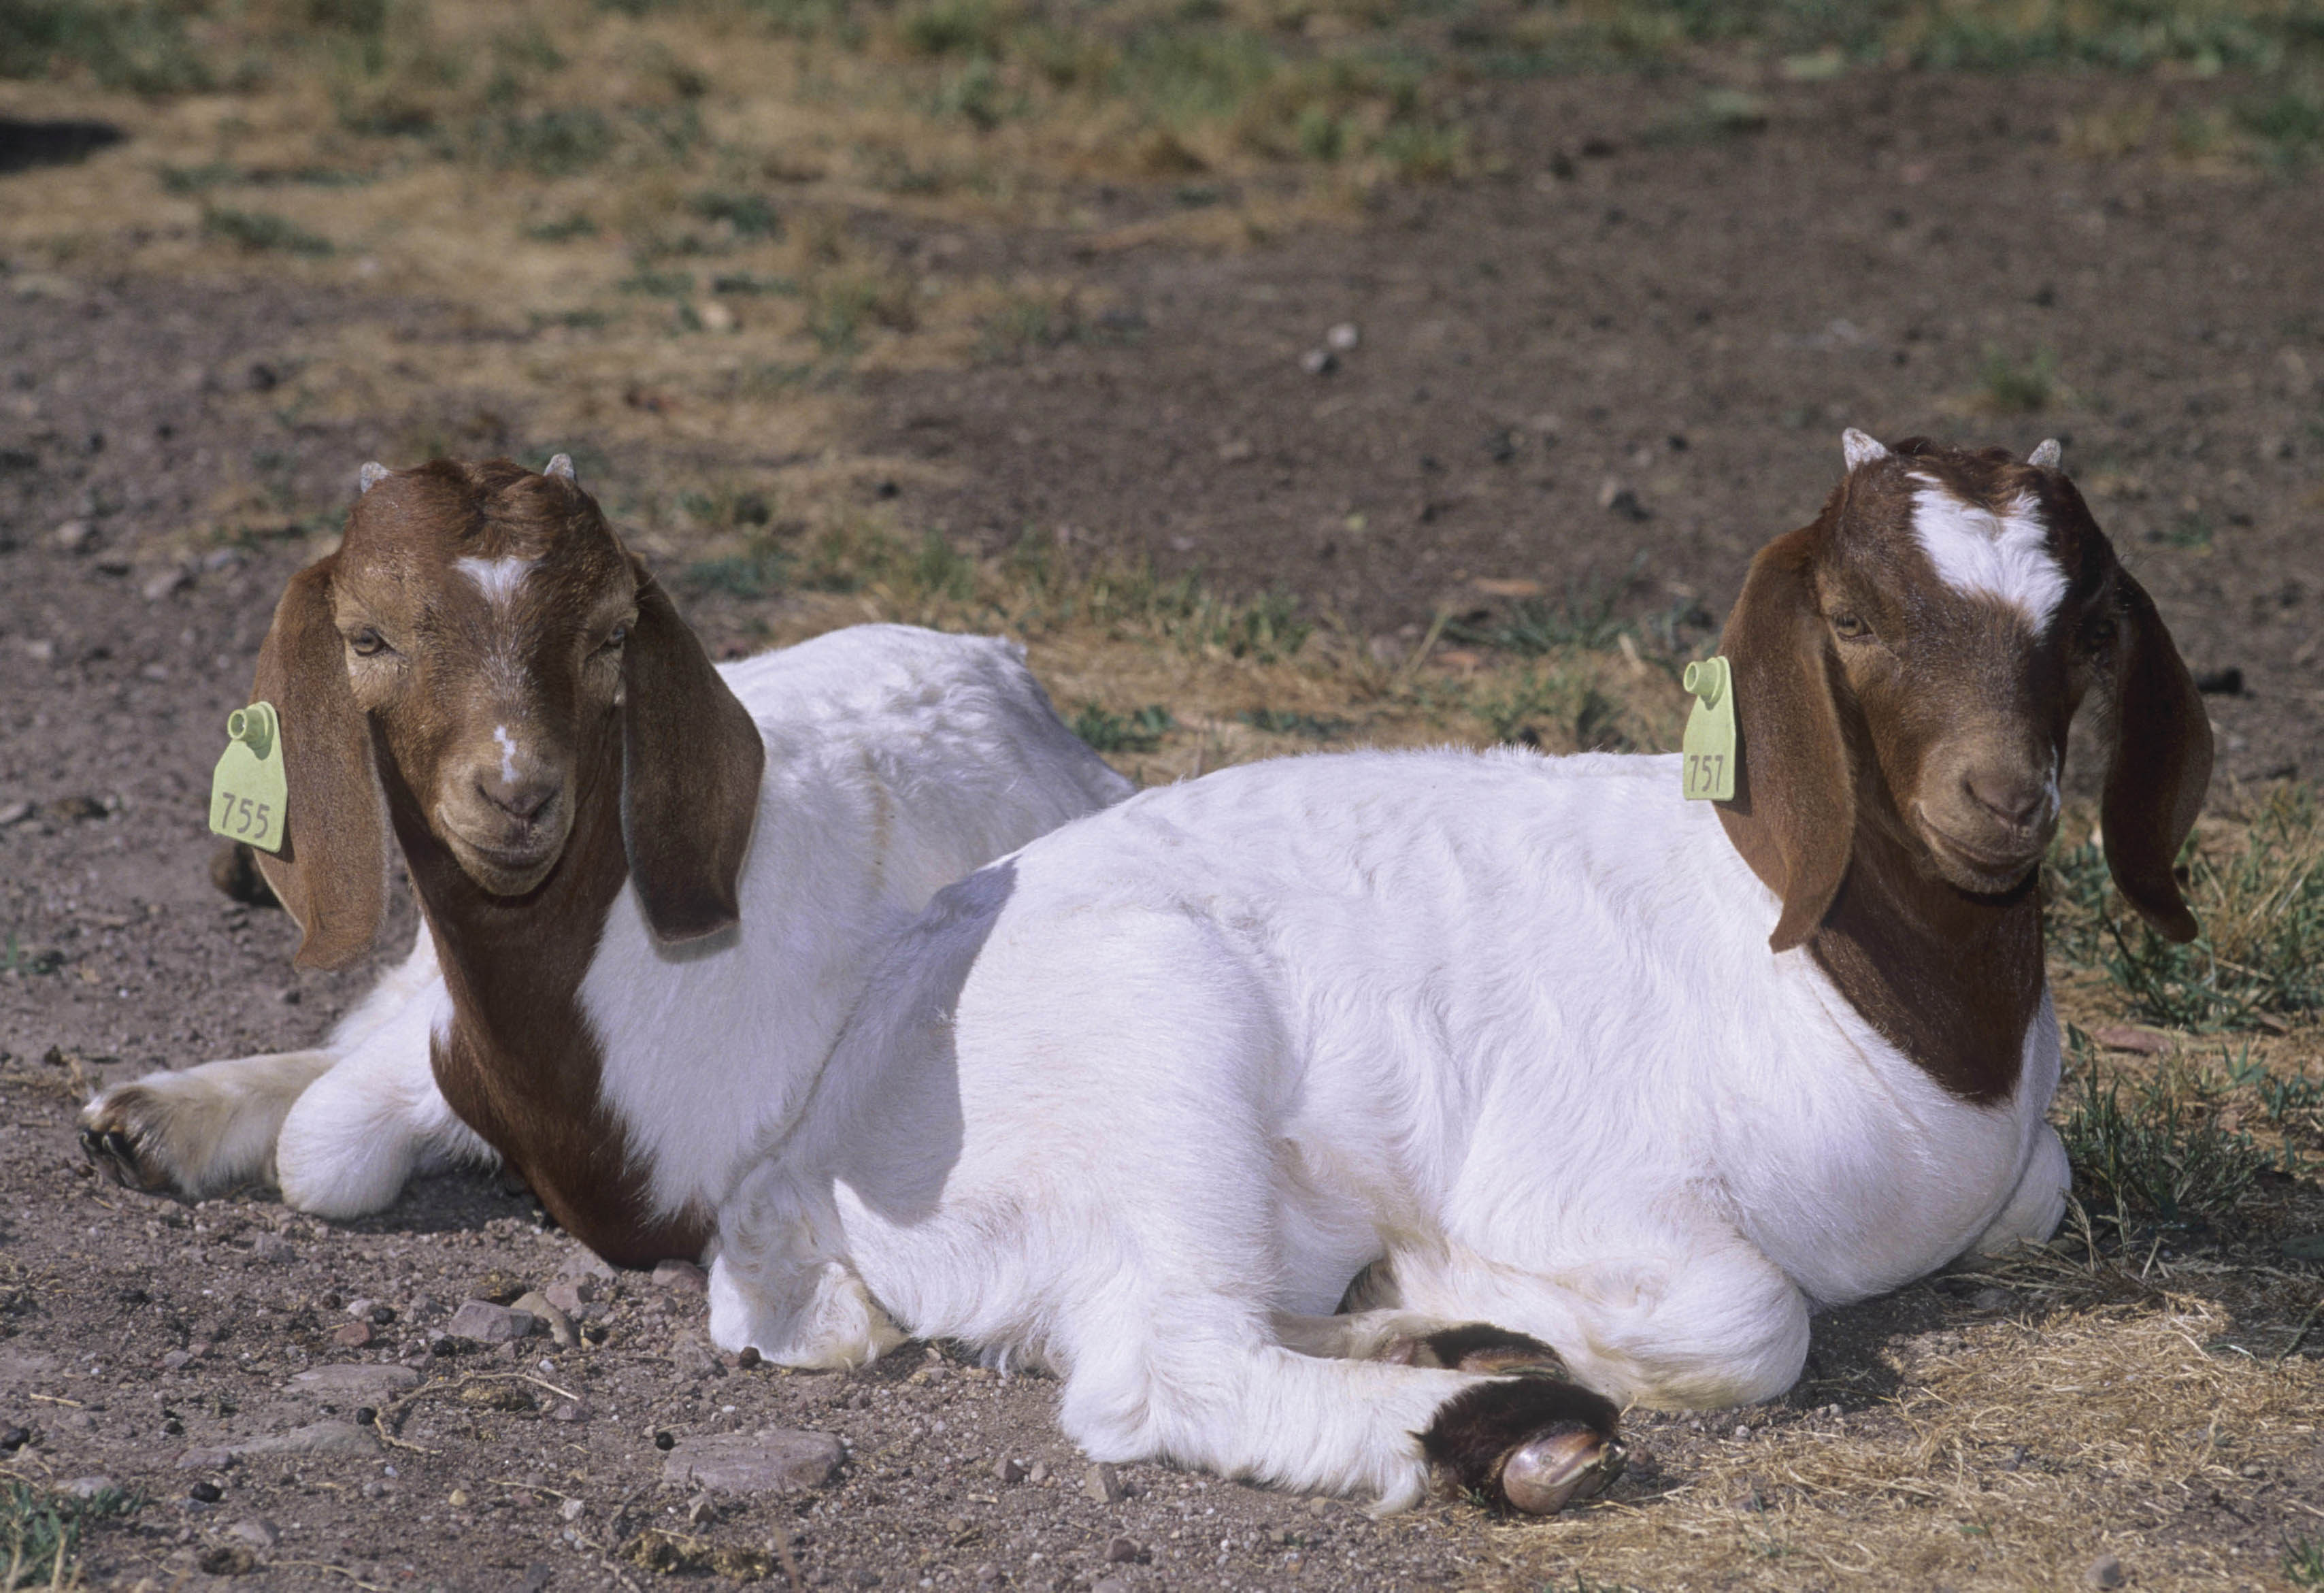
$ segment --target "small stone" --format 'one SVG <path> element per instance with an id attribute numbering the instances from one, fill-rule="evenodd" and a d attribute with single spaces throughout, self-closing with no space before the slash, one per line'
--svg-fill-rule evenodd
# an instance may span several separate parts
<path id="1" fill-rule="evenodd" d="M 1739 1424 L 1734 1429 L 1731 1437 L 1737 1441 L 1744 1441 L 1749 1440 L 1752 1435 L 1752 1429 L 1747 1424 Z"/>
<path id="2" fill-rule="evenodd" d="M 2085 1570 L 2083 1579 L 2085 1586 L 2094 1589 L 2110 1589 L 2123 1586 L 2126 1579 L 2125 1570 L 2118 1557 L 2108 1553 L 2094 1560 Z"/>
<path id="3" fill-rule="evenodd" d="M 249 1252 L 253 1260 L 272 1264 L 290 1263 L 297 1259 L 297 1250 L 290 1242 L 281 1235 L 263 1232 L 254 1238 Z"/>
<path id="4" fill-rule="evenodd" d="M 724 303 L 714 300 L 704 302 L 696 312 L 705 329 L 713 332 L 724 332 L 733 330 L 738 323 L 734 312 Z"/>
<path id="5" fill-rule="evenodd" d="M 1972 1295 L 1969 1301 L 1972 1308 L 1979 1311 L 1998 1312 L 2010 1310 L 2015 1304 L 2015 1297 L 2010 1291 L 1997 1287 L 1989 1287 L 1978 1291 Z"/>
<path id="6" fill-rule="evenodd" d="M 415 1369 L 401 1366 L 356 1363 L 321 1366 L 293 1375 L 290 1385 L 291 1391 L 319 1395 L 333 1394 L 375 1397 L 388 1395 L 417 1385 L 420 1376 Z"/>
<path id="7" fill-rule="evenodd" d="M 736 1493 L 785 1492 L 825 1486 L 835 1479 L 846 1457 L 845 1446 L 835 1435 L 774 1428 L 753 1434 L 717 1434 L 693 1436 L 672 1442 L 662 1472 L 668 1481 L 712 1492 Z"/>
<path id="8" fill-rule="evenodd" d="M 493 1268 L 477 1277 L 469 1292 L 468 1298 L 504 1306 L 511 1304 L 528 1289 L 529 1285 L 503 1269 Z"/>
<path id="9" fill-rule="evenodd" d="M 281 1533 L 272 1522 L 262 1517 L 252 1517 L 235 1523 L 226 1529 L 226 1535 L 247 1543 L 257 1549 L 271 1549 L 280 1542 Z"/>
<path id="10" fill-rule="evenodd" d="M 469 1299 L 458 1308 L 444 1330 L 450 1337 L 486 1345 L 508 1344 L 533 1334 L 540 1320 L 527 1311 L 517 1311 L 480 1299 Z"/>
<path id="11" fill-rule="evenodd" d="M 1132 1593 L 1132 1584 L 1128 1578 L 1117 1575 L 1102 1579 L 1093 1585 L 1089 1593 Z"/>
<path id="12" fill-rule="evenodd" d="M 1094 1503 L 1108 1505 L 1118 1503 L 1126 1496 L 1117 1469 L 1109 1463 L 1100 1462 L 1092 1465 L 1084 1475 L 1084 1492 Z"/>
<path id="13" fill-rule="evenodd" d="M 173 1371 L 180 1370 L 192 1363 L 195 1357 L 188 1350 L 173 1349 L 164 1353 L 161 1359 L 164 1369 Z"/>
<path id="14" fill-rule="evenodd" d="M 1130 1564 L 1139 1563 L 1146 1558 L 1145 1551 L 1140 1545 L 1126 1535 L 1117 1535 L 1110 1541 L 1104 1556 L 1108 1564 Z"/>
<path id="15" fill-rule="evenodd" d="M 1309 1499 L 1306 1505 L 1307 1513 L 1312 1516 L 1322 1516 L 1329 1513 L 1333 1501 L 1326 1496 L 1315 1496 Z"/>
<path id="16" fill-rule="evenodd" d="M 111 1477 L 100 1474 L 75 1478 L 64 1484 L 60 1491 L 76 1499 L 88 1500 L 113 1491 L 115 1485 Z"/>
<path id="17" fill-rule="evenodd" d="M 359 1348 L 369 1345 L 373 1339 L 373 1329 L 368 1322 L 354 1321 L 342 1324 L 333 1329 L 328 1338 L 335 1346 L 348 1348 Z"/>
<path id="18" fill-rule="evenodd" d="M 1337 356 L 1327 348 L 1317 347 L 1308 350 L 1301 357 L 1301 368 L 1307 375 L 1318 377 L 1329 375 L 1338 368 L 1339 361 Z"/>
<path id="19" fill-rule="evenodd" d="M 192 570 L 174 566 L 157 572 L 146 580 L 141 589 L 143 597 L 148 602 L 155 602 L 192 586 L 195 579 Z"/>
<path id="20" fill-rule="evenodd" d="M 235 1457 L 232 1451 L 222 1448 L 189 1449 L 181 1454 L 175 1465 L 180 1469 L 216 1471 L 226 1469 L 234 1465 Z M 215 1487 L 210 1483 L 197 1484 L 192 1492 L 194 1498 L 203 1498 L 201 1489 Z M 216 1496 L 213 1492 L 209 1501 L 214 1503 Z"/>
<path id="21" fill-rule="evenodd" d="M 994 1464 L 993 1474 L 997 1481 L 1005 1486 L 1015 1485 L 1024 1480 L 1027 1475 L 1027 1469 L 1021 1462 L 1014 1458 L 1004 1457 Z"/>
<path id="22" fill-rule="evenodd" d="M 999 1565 L 990 1562 L 978 1564 L 973 1573 L 975 1581 L 981 1586 L 988 1586 L 1000 1583 L 1002 1574 Z"/>
<path id="23" fill-rule="evenodd" d="M 654 1286 L 699 1294 L 706 1292 L 706 1274 L 699 1266 L 683 1260 L 670 1259 L 657 1264 L 650 1276 Z"/>
<path id="24" fill-rule="evenodd" d="M 234 1445 L 232 1451 L 237 1458 L 296 1454 L 355 1457 L 377 1455 L 380 1446 L 371 1433 L 350 1423 L 328 1421 L 317 1422 L 281 1433 Z"/>
<path id="25" fill-rule="evenodd" d="M 88 543 L 95 531 L 92 523 L 85 519 L 71 519 L 60 523 L 51 533 L 54 543 L 60 550 L 69 552 L 78 552 Z"/>
<path id="26" fill-rule="evenodd" d="M 592 1410 L 586 1402 L 559 1401 L 549 1412 L 549 1419 L 558 1422 L 569 1423 L 580 1422 L 588 1419 Z"/>
<path id="27" fill-rule="evenodd" d="M 547 1302 L 569 1317 L 581 1315 L 584 1306 L 594 1301 L 598 1295 L 595 1280 L 585 1278 L 556 1281 L 540 1293 Z"/>
<path id="28" fill-rule="evenodd" d="M 577 1521 L 586 1513 L 586 1505 L 583 1498 L 574 1497 L 564 1500 L 558 1507 L 558 1514 L 561 1519 L 568 1523 Z"/>
<path id="29" fill-rule="evenodd" d="M 674 1337 L 669 1358 L 671 1365 L 681 1375 L 696 1378 L 715 1378 L 724 1376 L 726 1369 L 720 1357 L 703 1337 L 692 1331 L 683 1331 Z"/>
<path id="30" fill-rule="evenodd" d="M 1351 352 L 1360 345 L 1360 332 L 1356 323 L 1344 321 L 1332 326 L 1325 334 L 1325 345 L 1331 350 L 1341 353 Z"/>
<path id="31" fill-rule="evenodd" d="M 512 1309 L 538 1319 L 545 1324 L 555 1343 L 560 1347 L 569 1348 L 578 1343 L 578 1336 L 569 1316 L 548 1300 L 542 1292 L 533 1292 L 520 1297 Z"/>

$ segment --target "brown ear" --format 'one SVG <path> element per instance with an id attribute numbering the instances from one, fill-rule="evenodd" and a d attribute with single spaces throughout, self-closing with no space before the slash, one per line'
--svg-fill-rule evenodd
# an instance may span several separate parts
<path id="1" fill-rule="evenodd" d="M 252 697 L 273 703 L 279 717 L 287 786 L 286 840 L 279 855 L 256 854 L 261 870 L 304 935 L 293 962 L 300 967 L 341 968 L 368 951 L 378 932 L 385 903 L 387 862 L 383 798 L 374 769 L 369 727 L 353 696 L 331 608 L 330 586 L 336 554 L 294 576 L 280 603 L 258 659 Z"/>
<path id="2" fill-rule="evenodd" d="M 2147 593 L 2125 570 L 2116 573 L 2123 631 L 2122 657 L 2108 713 L 2113 743 L 2101 801 L 2104 853 L 2121 894 L 2159 933 L 2174 941 L 2190 941 L 2200 931 L 2173 875 L 2174 864 L 2203 802 L 2212 765 L 2213 744 L 2208 716 L 2190 677 Z"/>
<path id="3" fill-rule="evenodd" d="M 624 654 L 623 837 L 632 880 L 653 932 L 664 940 L 687 940 L 717 932 L 740 921 L 738 878 L 759 805 L 765 748 L 753 720 L 718 674 L 663 589 L 639 570 L 639 614 Z"/>
<path id="4" fill-rule="evenodd" d="M 1844 880 L 1852 849 L 1855 807 L 1849 764 L 1828 674 L 1826 634 L 1811 590 L 1812 529 L 1780 537 L 1757 554 L 1725 628 L 1720 651 L 1729 660 L 1740 744 L 1736 796 L 1718 805 L 1728 834 L 1753 871 L 1783 899 L 1783 911 L 1768 943 L 1778 953 L 1800 946 L 1815 931 Z"/>

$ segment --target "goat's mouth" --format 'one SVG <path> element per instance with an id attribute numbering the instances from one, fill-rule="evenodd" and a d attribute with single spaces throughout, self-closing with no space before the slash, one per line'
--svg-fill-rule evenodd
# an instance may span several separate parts
<path id="1" fill-rule="evenodd" d="M 562 852 L 565 838 L 562 832 L 529 838 L 521 842 L 484 842 L 446 828 L 444 838 L 464 873 L 483 890 L 496 895 L 512 896 L 526 894 L 538 886 L 553 867 Z"/>
<path id="2" fill-rule="evenodd" d="M 2038 864 L 2047 848 L 2051 826 L 2040 826 L 2024 838 L 2002 843 L 1967 840 L 1942 829 L 1916 803 L 1914 824 L 1927 844 L 1939 873 L 1954 885 L 1978 894 L 1997 894 L 2015 889 Z"/>

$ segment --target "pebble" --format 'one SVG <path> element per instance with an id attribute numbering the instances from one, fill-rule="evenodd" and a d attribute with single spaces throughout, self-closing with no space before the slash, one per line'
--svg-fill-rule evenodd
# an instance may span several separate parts
<path id="1" fill-rule="evenodd" d="M 1342 322 L 1330 327 L 1325 335 L 1325 345 L 1331 350 L 1342 353 L 1353 351 L 1360 343 L 1360 330 L 1354 322 Z"/>
<path id="2" fill-rule="evenodd" d="M 1131 1593 L 1133 1584 L 1124 1576 L 1110 1576 L 1100 1580 L 1093 1585 L 1090 1593 Z"/>
<path id="3" fill-rule="evenodd" d="M 142 588 L 142 595 L 147 602 L 155 602 L 194 585 L 194 572 L 181 567 L 172 567 L 158 572 L 147 579 Z"/>
<path id="4" fill-rule="evenodd" d="M 993 1472 L 996 1480 L 1004 1485 L 1014 1485 L 1024 1480 L 1027 1474 L 1026 1467 L 1019 1460 L 1013 1458 L 1004 1457 L 994 1464 Z"/>
<path id="5" fill-rule="evenodd" d="M 786 1492 L 825 1486 L 834 1481 L 847 1454 L 844 1443 L 831 1434 L 771 1428 L 754 1434 L 715 1434 L 693 1436 L 672 1441 L 663 1465 L 664 1479 L 713 1492 L 735 1493 Z"/>
<path id="6" fill-rule="evenodd" d="M 1140 1562 L 1145 1557 L 1145 1551 L 1140 1545 L 1126 1535 L 1117 1535 L 1108 1542 L 1105 1558 L 1108 1564 L 1132 1564 Z"/>
<path id="7" fill-rule="evenodd" d="M 1027 1475 L 1028 1480 L 1036 1485 L 1045 1483 L 1051 1476 L 1050 1469 L 1046 1461 L 1037 1460 L 1031 1466 Z"/>
<path id="8" fill-rule="evenodd" d="M 318 1394 L 332 1394 L 367 1396 L 383 1396 L 417 1385 L 420 1376 L 415 1369 L 401 1366 L 356 1363 L 321 1366 L 293 1375 L 289 1385 L 291 1391 Z"/>
<path id="9" fill-rule="evenodd" d="M 1328 375 L 1338 368 L 1339 359 L 1329 348 L 1319 347 L 1311 349 L 1302 356 L 1301 368 L 1308 375 L 1319 377 Z"/>
<path id="10" fill-rule="evenodd" d="M 980 1585 L 992 1585 L 1001 1582 L 1002 1573 L 999 1566 L 990 1561 L 977 1565 L 973 1573 L 975 1581 Z"/>
<path id="11" fill-rule="evenodd" d="M 506 1344 L 530 1335 L 541 1320 L 530 1313 L 476 1298 L 464 1301 L 446 1326 L 445 1332 L 449 1337 L 488 1345 Z"/>
<path id="12" fill-rule="evenodd" d="M 20 1425 L 12 1425 L 0 1431 L 0 1453 L 14 1453 L 32 1441 L 32 1434 L 29 1428 Z"/>
<path id="13" fill-rule="evenodd" d="M 2010 1291 L 1997 1287 L 1989 1287 L 1978 1291 L 1971 1296 L 1969 1302 L 1975 1310 L 1997 1312 L 2010 1310 L 2015 1304 L 2015 1297 Z"/>
<path id="14" fill-rule="evenodd" d="M 52 533 L 52 540 L 57 547 L 67 552 L 79 551 L 89 541 L 94 530 L 92 523 L 85 519 L 66 520 L 57 526 Z"/>
<path id="15" fill-rule="evenodd" d="M 250 1544 L 257 1549 L 272 1549 L 281 1541 L 280 1530 L 270 1521 L 262 1517 L 252 1517 L 233 1524 L 226 1529 L 226 1535 Z"/>
<path id="16" fill-rule="evenodd" d="M 216 1545 L 201 1551 L 197 1560 L 197 1566 L 205 1575 L 223 1577 L 241 1576 L 255 1569 L 256 1560 L 249 1547 L 239 1542 Z"/>
<path id="17" fill-rule="evenodd" d="M 2123 1586 L 2126 1579 L 2123 1565 L 2117 1556 L 2107 1554 L 2094 1560 L 2085 1570 L 2083 1579 L 2086 1586 L 2094 1589 L 2110 1589 Z"/>
<path id="18" fill-rule="evenodd" d="M 73 1479 L 65 1484 L 60 1491 L 74 1498 L 86 1500 L 113 1490 L 115 1486 L 113 1479 L 106 1476 L 97 1475 Z"/>
<path id="19" fill-rule="evenodd" d="M 1333 1503 L 1330 1498 L 1323 1496 L 1315 1496 L 1307 1500 L 1306 1510 L 1311 1516 L 1323 1516 L 1330 1511 Z"/>
<path id="20" fill-rule="evenodd" d="M 290 1263 L 297 1259 L 297 1249 L 281 1235 L 262 1232 L 253 1239 L 249 1251 L 252 1260 L 272 1264 Z"/>
<path id="21" fill-rule="evenodd" d="M 185 1450 L 175 1463 L 178 1469 L 224 1470 L 234 1465 L 235 1458 L 233 1451 L 221 1448 L 198 1448 Z M 203 1498 L 200 1489 L 213 1486 L 206 1483 L 197 1485 L 192 1496 L 198 1499 Z"/>
<path id="22" fill-rule="evenodd" d="M 381 1447 L 370 1433 L 348 1422 L 326 1421 L 232 1446 L 231 1454 L 244 1459 L 254 1456 L 300 1454 L 325 1456 L 374 1456 Z"/>
<path id="23" fill-rule="evenodd" d="M 681 1375 L 699 1379 L 723 1377 L 726 1368 L 716 1352 L 698 1332 L 682 1331 L 674 1337 L 669 1357 L 670 1364 Z"/>
<path id="24" fill-rule="evenodd" d="M 368 1346 L 373 1340 L 373 1329 L 367 1321 L 352 1321 L 334 1328 L 328 1337 L 335 1346 L 348 1348 L 357 1348 Z"/>
<path id="25" fill-rule="evenodd" d="M 1100 1462 L 1092 1465 L 1084 1475 L 1084 1492 L 1094 1503 L 1108 1505 L 1118 1503 L 1125 1497 L 1125 1492 L 1116 1468 L 1110 1463 Z"/>
<path id="26" fill-rule="evenodd" d="M 586 1505 L 583 1499 L 576 1497 L 563 1500 L 558 1508 L 558 1514 L 561 1519 L 568 1523 L 577 1521 L 586 1513 Z"/>
<path id="27" fill-rule="evenodd" d="M 542 1292 L 530 1292 L 518 1298 L 512 1310 L 528 1314 L 545 1323 L 555 1343 L 560 1347 L 570 1348 L 578 1342 L 578 1337 L 569 1315 L 549 1300 Z"/>
<path id="28" fill-rule="evenodd" d="M 216 1483 L 206 1480 L 195 1483 L 189 1490 L 189 1498 L 195 1502 L 208 1505 L 219 1503 L 223 1496 L 223 1489 Z"/>
<path id="29" fill-rule="evenodd" d="M 676 1289 L 697 1294 L 706 1292 L 706 1275 L 699 1266 L 688 1262 L 672 1259 L 657 1264 L 651 1274 L 651 1281 L 655 1286 L 667 1289 Z"/>
<path id="30" fill-rule="evenodd" d="M 552 1283 L 540 1293 L 545 1301 L 569 1317 L 580 1315 L 585 1305 L 595 1301 L 598 1294 L 595 1279 L 585 1278 L 561 1280 Z"/>

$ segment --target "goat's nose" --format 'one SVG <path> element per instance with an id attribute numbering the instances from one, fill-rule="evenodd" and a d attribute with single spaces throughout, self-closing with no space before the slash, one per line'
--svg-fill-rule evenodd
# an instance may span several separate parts
<path id="1" fill-rule="evenodd" d="M 2047 800 L 2047 783 L 2024 773 L 1982 771 L 1970 773 L 1964 779 L 1965 791 L 1977 804 L 2005 823 L 2018 828 L 2027 828 L 2036 821 Z"/>
<path id="2" fill-rule="evenodd" d="M 534 777 L 506 780 L 489 778 L 476 781 L 476 790 L 490 804 L 520 822 L 530 822 L 553 801 L 561 789 L 561 782 L 553 778 Z"/>

